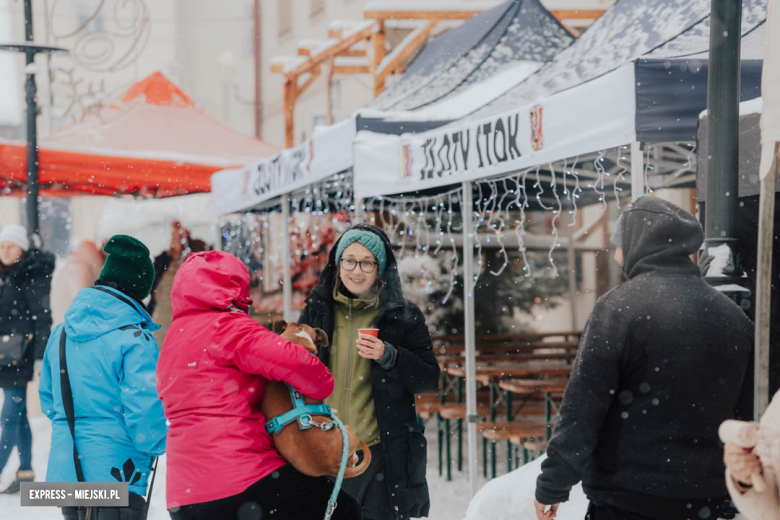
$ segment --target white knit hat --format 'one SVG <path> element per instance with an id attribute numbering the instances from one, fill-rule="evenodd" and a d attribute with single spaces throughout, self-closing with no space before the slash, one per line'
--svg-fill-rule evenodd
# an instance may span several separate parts
<path id="1" fill-rule="evenodd" d="M 15 224 L 9 224 L 4 226 L 0 232 L 0 243 L 5 242 L 10 242 L 17 245 L 25 251 L 28 251 L 30 245 L 26 230 L 23 226 Z"/>

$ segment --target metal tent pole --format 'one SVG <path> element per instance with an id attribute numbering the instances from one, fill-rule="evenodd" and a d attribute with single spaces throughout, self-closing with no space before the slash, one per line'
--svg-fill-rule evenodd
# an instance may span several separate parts
<path id="1" fill-rule="evenodd" d="M 476 396 L 475 341 L 475 305 L 473 289 L 474 267 L 474 248 L 473 244 L 474 234 L 472 215 L 473 210 L 472 189 L 472 183 L 467 181 L 462 183 L 463 201 L 461 212 L 463 219 L 463 270 L 464 292 L 464 324 L 465 358 L 466 372 L 465 377 L 466 389 L 467 449 L 469 476 L 471 496 L 475 496 L 478 490 L 477 473 L 478 462 L 477 457 L 477 436 L 476 423 L 478 419 Z"/>
<path id="2" fill-rule="evenodd" d="M 755 335 L 755 379 L 754 418 L 759 419 L 766 410 L 770 400 L 769 388 L 770 340 L 772 278 L 772 265 L 775 207 L 775 191 L 777 171 L 780 165 L 777 158 L 780 154 L 780 145 L 776 145 L 775 154 L 775 162 L 765 177 L 761 179 L 759 210 L 758 252 L 756 290 Z"/>
<path id="3" fill-rule="evenodd" d="M 632 201 L 637 199 L 645 194 L 646 186 L 645 187 L 644 173 L 643 154 L 641 150 L 641 142 L 632 142 L 630 146 L 631 176 L 631 181 L 632 189 L 631 193 L 632 197 Z"/>
<path id="4" fill-rule="evenodd" d="M 290 206 L 289 195 L 285 193 L 281 198 L 284 236 L 283 255 L 283 317 L 285 321 L 294 321 L 292 314 L 292 293 L 291 270 L 291 233 Z"/>

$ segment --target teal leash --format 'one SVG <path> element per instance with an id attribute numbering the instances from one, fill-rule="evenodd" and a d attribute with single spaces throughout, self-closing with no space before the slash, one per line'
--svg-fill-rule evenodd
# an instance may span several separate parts
<path id="1" fill-rule="evenodd" d="M 337 507 L 337 498 L 343 482 L 348 460 L 349 443 L 347 431 L 343 424 L 337 416 L 333 413 L 332 420 L 340 430 L 342 435 L 343 448 L 340 467 L 333 491 L 329 500 L 327 509 L 323 520 L 330 520 Z"/>

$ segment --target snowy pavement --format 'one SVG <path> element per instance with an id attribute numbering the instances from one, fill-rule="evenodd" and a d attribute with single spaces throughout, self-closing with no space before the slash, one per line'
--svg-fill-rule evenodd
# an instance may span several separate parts
<path id="1" fill-rule="evenodd" d="M 538 459 L 509 474 L 504 474 L 500 464 L 498 468 L 500 477 L 487 482 L 480 476 L 480 491 L 470 505 L 467 471 L 459 472 L 453 467 L 453 479 L 450 483 L 438 475 L 435 424 L 429 424 L 425 430 L 428 441 L 428 470 L 427 474 L 431 497 L 430 520 L 529 520 L 534 518 L 533 501 L 536 480 L 543 458 Z M 7 496 L 0 494 L 0 518 L 19 520 L 54 520 L 62 518 L 59 509 L 48 507 L 21 507 L 19 494 Z M 37 480 L 44 480 L 50 446 L 51 424 L 47 417 L 31 417 L 31 427 L 33 434 L 33 465 Z M 165 507 L 165 478 L 166 470 L 165 457 L 161 457 L 159 464 L 148 520 L 168 520 L 169 516 Z M 561 505 L 558 512 L 557 520 L 584 520 L 588 501 L 579 485 L 572 490 L 570 501 Z M 18 456 L 15 449 L 0 478 L 0 489 L 4 489 L 13 480 L 18 464 Z M 747 520 L 738 515 L 737 519 Z"/>
<path id="2" fill-rule="evenodd" d="M 435 426 L 429 425 L 426 430 L 429 443 L 428 476 L 432 502 L 430 520 L 458 520 L 463 518 L 468 505 L 469 489 L 466 472 L 455 475 L 451 483 L 438 476 Z M 59 509 L 50 507 L 20 507 L 20 495 L 0 495 L 0 519 L 29 520 L 53 520 L 62 518 Z M 50 445 L 51 424 L 48 418 L 40 416 L 31 418 L 31 427 L 33 434 L 33 467 L 37 480 L 44 481 Z M 165 457 L 162 457 L 159 463 L 148 520 L 166 520 L 170 518 L 165 507 L 165 478 L 166 470 Z M 0 489 L 3 489 L 13 481 L 19 460 L 15 449 L 0 478 Z M 0 407 L 2 403 L 2 395 L 0 391 Z"/>

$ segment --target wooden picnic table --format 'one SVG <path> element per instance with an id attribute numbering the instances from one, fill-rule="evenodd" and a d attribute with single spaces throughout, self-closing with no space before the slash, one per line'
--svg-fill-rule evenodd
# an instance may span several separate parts
<path id="1" fill-rule="evenodd" d="M 512 392 L 503 389 L 499 386 L 501 379 L 510 378 L 526 378 L 544 376 L 567 376 L 571 374 L 572 366 L 556 362 L 552 363 L 533 361 L 532 362 L 500 364 L 490 365 L 481 364 L 476 367 L 476 380 L 489 388 L 490 418 L 491 422 L 496 420 L 499 398 L 505 402 L 507 415 L 506 420 L 513 421 L 516 407 L 512 406 Z M 458 379 L 458 398 L 462 397 L 462 382 L 466 376 L 465 367 L 451 366 L 445 369 L 446 373 Z M 549 429 L 552 419 L 554 404 L 552 400 L 552 394 L 554 390 L 545 393 L 545 422 L 548 432 L 546 436 L 549 440 Z M 496 470 L 496 460 L 495 440 L 491 440 L 491 460 L 492 474 L 495 478 Z M 487 440 L 483 435 L 483 451 L 487 456 Z M 484 468 L 485 477 L 487 475 L 487 464 Z"/>
<path id="2" fill-rule="evenodd" d="M 476 341 L 485 341 L 489 342 L 498 341 L 513 341 L 536 340 L 553 337 L 577 338 L 581 337 L 582 331 L 564 331 L 562 332 L 530 333 L 500 334 L 480 335 L 475 336 Z M 432 341 L 455 343 L 460 343 L 464 342 L 464 335 L 436 335 L 431 337 Z"/>
<path id="3" fill-rule="evenodd" d="M 575 359 L 577 353 L 553 353 L 549 354 L 545 353 L 535 354 L 494 354 L 481 355 L 476 358 L 478 364 L 521 362 L 557 360 L 566 361 L 570 361 Z M 465 361 L 462 356 L 437 356 L 439 367 L 443 370 L 451 366 L 462 365 Z"/>
<path id="4" fill-rule="evenodd" d="M 567 341 L 563 342 L 516 343 L 495 345 L 481 344 L 475 348 L 477 355 L 488 353 L 496 353 L 525 352 L 543 349 L 578 349 L 579 345 L 579 341 Z M 437 346 L 432 348 L 436 355 L 465 355 L 465 346 Z"/>
<path id="5" fill-rule="evenodd" d="M 545 364 L 534 362 L 528 362 L 524 363 L 515 363 L 503 365 L 484 365 L 476 367 L 476 380 L 484 385 L 489 385 L 494 378 L 515 377 L 546 376 L 555 376 L 570 375 L 572 367 L 569 365 L 565 365 L 560 363 L 550 364 Z M 466 373 L 465 367 L 455 366 L 451 366 L 446 369 L 447 373 L 455 377 L 466 378 Z"/>

